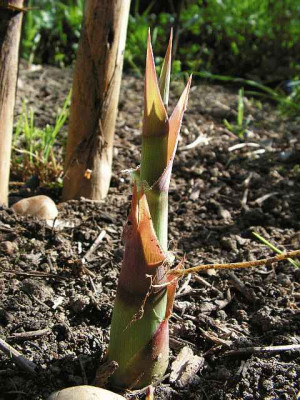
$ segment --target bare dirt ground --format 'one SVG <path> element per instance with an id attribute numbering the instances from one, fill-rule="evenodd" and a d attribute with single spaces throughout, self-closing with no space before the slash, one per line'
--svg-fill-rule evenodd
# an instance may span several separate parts
<path id="1" fill-rule="evenodd" d="M 0 354 L 0 399 L 44 399 L 55 389 L 93 382 L 96 369 L 103 358 L 108 344 L 111 315 L 123 250 L 121 235 L 130 202 L 130 178 L 122 171 L 139 164 L 143 81 L 131 76 L 124 76 L 116 134 L 114 169 L 110 192 L 106 200 L 95 203 L 83 200 L 59 204 L 60 219 L 68 223 L 61 229 L 54 229 L 35 219 L 15 216 L 11 210 L 2 208 L 0 214 L 0 336 L 38 366 L 36 375 L 29 374 L 17 366 L 10 357 Z M 235 122 L 237 106 L 237 89 L 198 83 L 192 88 L 188 109 L 184 119 L 178 153 L 175 161 L 170 193 L 169 246 L 179 260 L 186 253 L 186 268 L 202 263 L 243 261 L 271 256 L 275 253 L 253 237 L 252 232 L 256 231 L 283 250 L 300 249 L 300 224 L 299 121 L 282 118 L 271 104 L 260 105 L 250 99 L 245 99 L 245 112 L 250 121 L 246 140 L 240 140 L 224 127 L 223 118 Z M 181 280 L 171 321 L 171 364 L 184 346 L 190 347 L 195 355 L 203 357 L 203 364 L 198 372 L 185 381 L 170 381 L 171 366 L 165 378 L 155 389 L 156 399 L 243 400 L 260 399 L 296 399 L 299 389 L 300 351 L 254 352 L 253 346 L 300 345 L 300 270 L 285 261 L 275 266 L 232 272 L 225 271 L 191 276 Z M 20 114 L 22 98 L 36 110 L 36 123 L 40 126 L 53 122 L 57 108 L 64 101 L 72 82 L 71 71 L 46 66 L 36 71 L 20 70 L 16 115 Z M 44 187 L 25 188 L 12 185 L 12 195 L 28 196 L 34 193 L 48 193 L 59 203 L 59 190 L 50 190 Z M 103 229 L 107 234 L 84 266 L 82 259 Z M 183 83 L 178 80 L 172 87 L 172 105 L 182 89 Z M 188 151 L 185 147 L 200 136 L 200 143 Z M 256 144 L 233 149 L 234 145 L 246 142 Z M 128 398 L 143 398 L 143 394 L 127 393 Z M 247 353 L 239 353 L 242 349 L 251 347 Z M 57 158 L 63 157 L 57 146 Z"/>

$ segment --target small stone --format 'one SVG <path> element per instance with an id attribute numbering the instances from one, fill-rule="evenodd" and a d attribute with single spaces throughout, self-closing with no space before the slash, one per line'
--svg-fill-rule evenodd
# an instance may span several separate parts
<path id="1" fill-rule="evenodd" d="M 100 388 L 91 386 L 84 385 L 82 386 L 77 386 L 64 389 L 51 394 L 48 400 L 72 400 L 77 399 L 86 400 L 90 399 L 99 400 L 103 399 L 110 400 L 117 400 L 126 399 L 122 396 L 112 392 L 105 389 Z"/>
<path id="2" fill-rule="evenodd" d="M 35 196 L 23 199 L 12 205 L 12 209 L 19 215 L 28 216 L 28 215 L 36 217 L 40 219 L 47 220 L 53 220 L 58 216 L 58 211 L 54 201 L 47 196 L 39 195 L 40 196 Z"/>

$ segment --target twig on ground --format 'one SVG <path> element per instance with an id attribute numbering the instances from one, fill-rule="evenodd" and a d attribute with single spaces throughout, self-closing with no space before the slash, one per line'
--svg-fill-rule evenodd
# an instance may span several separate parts
<path id="1" fill-rule="evenodd" d="M 52 262 L 51 258 L 48 254 L 47 259 L 50 269 L 50 270 L 52 273 L 56 270 L 55 269 Z"/>
<path id="2" fill-rule="evenodd" d="M 205 330 L 200 327 L 199 328 L 199 329 L 203 336 L 208 339 L 214 343 L 218 345 L 220 345 L 224 346 L 229 347 L 232 345 L 232 341 L 230 340 L 226 340 L 222 339 L 216 335 L 210 332 L 205 331 Z"/>
<path id="3" fill-rule="evenodd" d="M 188 288 L 191 277 L 191 275 L 190 273 L 187 277 L 186 281 L 183 284 L 177 292 L 177 296 L 178 295 L 182 293 L 186 291 L 185 290 Z"/>
<path id="4" fill-rule="evenodd" d="M 253 235 L 263 243 L 270 248 L 276 252 L 276 253 L 281 254 L 284 252 L 282 251 L 275 246 L 270 242 L 256 232 L 252 232 Z M 300 267 L 300 263 L 297 262 L 291 259 L 288 259 L 288 260 L 292 265 L 296 267 Z"/>
<path id="5" fill-rule="evenodd" d="M 179 148 L 179 151 L 182 151 L 189 150 L 195 147 L 200 144 L 204 145 L 208 145 L 210 139 L 207 138 L 204 134 L 200 134 L 195 140 L 187 145 L 183 146 Z"/>
<path id="6" fill-rule="evenodd" d="M 89 276 L 89 278 L 91 285 L 92 288 L 94 293 L 97 294 L 97 290 L 93 280 L 91 276 Z"/>
<path id="7" fill-rule="evenodd" d="M 223 347 L 223 345 L 220 345 L 214 344 L 212 347 L 205 352 L 203 353 L 203 357 L 209 356 L 210 355 L 216 352 L 217 351 L 221 350 Z"/>
<path id="8" fill-rule="evenodd" d="M 221 130 L 221 132 L 226 134 L 235 140 L 237 139 L 237 138 L 236 134 L 235 134 L 225 127 L 224 126 Z"/>
<path id="9" fill-rule="evenodd" d="M 86 253 L 82 259 L 83 263 L 84 263 L 89 260 L 90 257 L 95 250 L 96 250 L 100 243 L 104 238 L 106 234 L 106 231 L 104 230 L 102 230 L 99 234 L 94 242 L 90 248 Z"/>
<path id="10" fill-rule="evenodd" d="M 243 195 L 243 197 L 241 203 L 243 207 L 245 207 L 247 203 L 249 190 L 250 182 L 252 178 L 253 174 L 252 171 L 247 178 L 243 181 L 243 186 L 245 189 Z"/>
<path id="11" fill-rule="evenodd" d="M 190 287 L 189 286 L 186 290 L 180 293 L 176 293 L 175 296 L 176 299 L 183 297 L 187 295 L 191 296 L 193 295 L 197 295 L 195 296 L 199 295 L 200 292 L 201 294 L 201 289 L 195 289 Z"/>
<path id="12" fill-rule="evenodd" d="M 4 353 L 16 363 L 19 367 L 28 372 L 32 374 L 34 374 L 37 367 L 37 365 L 33 363 L 33 362 L 29 360 L 19 352 L 7 343 L 2 339 L 0 337 L 0 350 Z"/>
<path id="13" fill-rule="evenodd" d="M 216 321 L 215 319 L 206 315 L 202 314 L 201 316 L 201 320 L 205 322 L 205 324 L 207 324 L 212 328 L 222 332 L 227 335 L 230 334 L 231 331 L 232 330 L 223 325 L 221 325 L 221 323 Z"/>
<path id="14" fill-rule="evenodd" d="M 242 206 L 245 207 L 247 203 L 248 199 L 249 189 L 247 186 L 244 191 L 243 196 L 241 202 Z"/>
<path id="15" fill-rule="evenodd" d="M 289 258 L 296 257 L 300 257 L 300 250 L 297 250 L 289 252 L 280 254 L 276 256 L 264 259 L 244 262 L 237 263 L 213 264 L 205 264 L 183 270 L 184 269 L 178 270 L 169 270 L 169 274 L 180 276 L 187 275 L 191 273 L 196 273 L 210 269 L 238 269 L 255 267 L 265 265 L 269 265 Z"/>
<path id="16" fill-rule="evenodd" d="M 239 143 L 228 148 L 228 150 L 229 152 L 240 149 L 246 147 L 251 147 L 258 148 L 261 146 L 257 143 L 247 142 L 243 143 Z"/>
<path id="17" fill-rule="evenodd" d="M 260 205 L 265 201 L 271 197 L 275 196 L 279 194 L 278 192 L 273 192 L 269 193 L 260 197 L 253 201 L 254 204 L 256 204 Z"/>
<path id="18" fill-rule="evenodd" d="M 198 275 L 195 275 L 194 278 L 196 281 L 205 286 L 209 288 L 216 293 L 223 296 L 223 293 L 218 289 L 212 285 L 203 278 Z"/>
<path id="19" fill-rule="evenodd" d="M 248 152 L 244 155 L 246 156 L 251 157 L 258 155 L 263 154 L 267 151 L 264 149 L 259 149 L 257 150 L 256 150 L 252 152 Z"/>
<path id="20" fill-rule="evenodd" d="M 183 323 L 185 322 L 185 319 L 177 314 L 177 313 L 173 311 L 171 317 L 175 319 L 176 320 L 178 320 Z M 174 307 L 175 310 L 177 308 L 175 304 Z"/>
<path id="21" fill-rule="evenodd" d="M 228 274 L 232 282 L 234 287 L 242 294 L 243 294 L 246 299 L 251 302 L 253 302 L 254 299 L 252 294 L 250 293 L 246 287 L 238 277 L 231 271 L 229 271 Z"/>
<path id="22" fill-rule="evenodd" d="M 27 294 L 27 296 L 31 298 L 46 309 L 46 310 L 50 310 L 51 308 L 46 304 L 42 301 L 37 298 L 36 296 L 31 293 L 27 293 L 24 289 L 23 291 Z"/>
<path id="23" fill-rule="evenodd" d="M 184 314 L 184 315 L 186 319 L 184 320 L 190 320 L 196 322 L 198 322 L 198 318 L 194 316 L 188 314 Z"/>
<path id="24" fill-rule="evenodd" d="M 262 347 L 264 346 L 250 347 L 248 347 L 235 350 L 230 350 L 225 352 L 224 355 L 239 355 L 251 353 L 251 354 L 266 353 L 270 352 L 275 353 L 273 352 L 292 351 L 300 351 L 300 344 L 293 344 L 289 345 L 269 346 Z"/>
<path id="25" fill-rule="evenodd" d="M 39 330 L 24 332 L 17 333 L 13 333 L 12 335 L 8 337 L 8 340 L 30 340 L 39 337 L 43 336 L 48 335 L 51 333 L 51 329 L 50 328 L 47 328 Z"/>
<path id="26" fill-rule="evenodd" d="M 84 197 L 80 197 L 80 201 L 82 202 L 93 203 L 97 203 L 95 204 L 99 203 L 101 203 L 104 201 L 102 200 L 92 200 Z"/>
<path id="27" fill-rule="evenodd" d="M 183 347 L 181 346 L 187 345 L 192 348 L 196 349 L 197 347 L 196 345 L 191 342 L 184 339 L 182 339 L 179 337 L 174 337 L 171 333 L 170 338 L 170 346 L 172 349 L 179 350 Z"/>
<path id="28" fill-rule="evenodd" d="M 90 270 L 90 269 L 86 267 L 87 266 L 83 264 L 81 267 L 83 273 L 87 274 L 88 275 L 93 278 L 96 278 L 96 275 L 91 271 Z"/>
<path id="29" fill-rule="evenodd" d="M 7 269 L 2 269 L 4 270 L 0 270 L 0 274 L 3 273 L 15 275 L 27 276 L 31 276 L 45 278 L 53 278 L 57 280 L 63 280 L 67 279 L 67 278 L 59 276 L 55 274 L 50 274 L 45 272 L 35 271 L 15 271 Z"/>
<path id="30" fill-rule="evenodd" d="M 251 179 L 252 179 L 253 175 L 253 174 L 251 171 L 250 173 L 246 179 L 242 182 L 243 187 L 248 188 L 249 188 Z"/>

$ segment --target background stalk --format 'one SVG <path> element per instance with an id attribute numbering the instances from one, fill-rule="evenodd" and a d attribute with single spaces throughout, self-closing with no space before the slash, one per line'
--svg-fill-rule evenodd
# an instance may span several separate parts
<path id="1" fill-rule="evenodd" d="M 13 127 L 13 118 L 14 110 L 18 68 L 19 50 L 19 46 L 23 14 L 22 9 L 24 2 L 23 0 L 12 0 L 7 4 L 3 4 L 0 13 L 0 104 L 0 204 L 8 205 L 8 196 L 11 150 L 11 146 Z"/>

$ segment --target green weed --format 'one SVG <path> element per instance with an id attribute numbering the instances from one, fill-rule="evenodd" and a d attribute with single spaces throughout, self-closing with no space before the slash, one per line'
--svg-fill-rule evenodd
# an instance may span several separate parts
<path id="1" fill-rule="evenodd" d="M 61 109 L 57 115 L 54 126 L 46 125 L 43 129 L 36 127 L 34 113 L 32 109 L 28 110 L 25 100 L 22 106 L 22 113 L 19 117 L 15 129 L 13 141 L 12 169 L 21 175 L 24 180 L 36 173 L 43 183 L 50 183 L 53 179 L 57 179 L 60 175 L 62 171 L 62 167 L 61 163 L 57 161 L 55 154 L 54 147 L 59 134 L 69 115 L 69 109 L 71 98 L 71 91 L 70 91 Z"/>
<path id="2" fill-rule="evenodd" d="M 238 93 L 238 105 L 236 122 L 237 123 L 233 124 L 224 119 L 224 124 L 228 130 L 235 134 L 240 138 L 242 139 L 247 128 L 250 122 L 249 118 L 245 119 L 244 116 L 244 90 L 245 89 L 241 88 Z"/>
<path id="3" fill-rule="evenodd" d="M 139 75 L 142 76 L 142 71 L 144 67 L 146 48 L 148 29 L 151 28 L 152 44 L 157 48 L 158 46 L 158 53 L 163 53 L 164 49 L 163 45 L 157 42 L 157 37 L 160 36 L 168 35 L 170 28 L 174 22 L 174 18 L 171 14 L 163 13 L 157 15 L 151 12 L 156 1 L 150 1 L 145 10 L 141 13 L 139 12 L 140 0 L 135 0 L 134 7 L 132 12 L 129 16 L 128 28 L 126 46 L 124 56 L 124 67 L 132 70 Z M 161 64 L 164 58 L 160 57 L 156 57 L 155 61 L 157 65 Z"/>
<path id="4" fill-rule="evenodd" d="M 252 232 L 253 235 L 259 240 L 267 246 L 274 251 L 279 254 L 282 254 L 283 252 L 267 240 L 257 233 L 256 232 Z M 295 267 L 300 267 L 300 263 L 290 258 L 288 258 L 288 261 Z"/>
<path id="5" fill-rule="evenodd" d="M 70 63 L 75 59 L 76 51 L 80 35 L 81 26 L 83 11 L 84 0 L 68 0 L 64 1 L 48 0 L 41 0 L 38 2 L 34 0 L 29 0 L 28 6 L 33 8 L 26 13 L 22 39 L 22 57 L 29 61 L 29 63 L 43 63 L 56 64 L 63 66 Z"/>
<path id="6" fill-rule="evenodd" d="M 176 67 L 177 73 L 182 64 L 182 69 L 192 72 L 204 69 L 229 75 L 246 76 L 250 72 L 266 81 L 272 80 L 270 69 L 276 80 L 290 79 L 300 74 L 300 65 L 295 55 L 299 53 L 299 41 L 300 31 L 298 2 L 294 0 L 234 0 L 230 1 L 218 0 L 192 0 L 185 2 L 180 17 L 180 33 Z M 76 50 L 80 34 L 84 0 L 30 0 L 28 5 L 34 8 L 26 13 L 22 45 L 22 56 L 31 62 L 64 65 L 72 63 L 75 58 Z M 153 33 L 153 41 L 159 55 L 163 53 L 163 42 L 156 42 L 157 34 L 161 37 L 169 35 L 170 26 L 174 26 L 176 18 L 176 5 L 174 1 L 161 2 L 133 0 L 129 21 L 124 63 L 125 68 L 140 72 L 144 65 L 145 42 L 148 26 Z"/>
<path id="7" fill-rule="evenodd" d="M 298 80 L 293 81 L 296 82 L 290 94 L 286 94 L 281 88 L 273 89 L 261 83 L 252 80 L 241 78 L 223 75 L 213 74 L 207 71 L 201 71 L 199 72 L 195 72 L 194 75 L 211 80 L 233 83 L 236 83 L 249 86 L 254 88 L 256 90 L 249 90 L 245 91 L 245 94 L 273 101 L 277 103 L 281 112 L 285 115 L 293 116 L 297 116 L 300 111 L 300 85 Z"/>
<path id="8" fill-rule="evenodd" d="M 233 0 L 229 1 L 219 0 L 192 0 L 184 9 L 181 16 L 182 38 L 183 42 L 190 45 L 179 46 L 179 57 L 187 64 L 190 69 L 195 70 L 205 69 L 230 75 L 245 75 L 254 70 L 256 76 L 262 77 L 266 80 L 272 79 L 270 71 L 280 79 L 289 79 L 299 71 L 299 62 L 294 63 L 295 55 L 299 50 L 299 37 L 300 33 L 299 14 L 299 3 L 294 0 Z"/>

